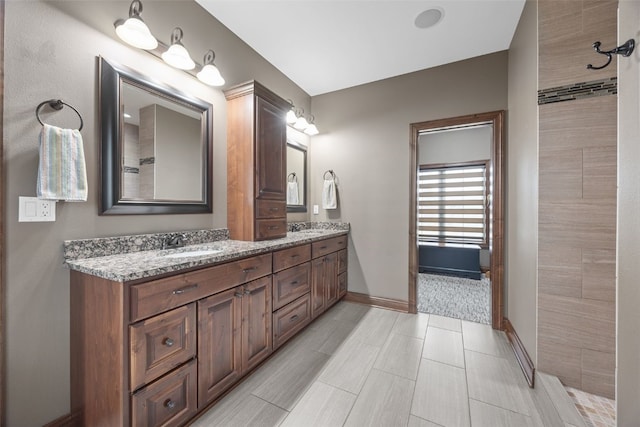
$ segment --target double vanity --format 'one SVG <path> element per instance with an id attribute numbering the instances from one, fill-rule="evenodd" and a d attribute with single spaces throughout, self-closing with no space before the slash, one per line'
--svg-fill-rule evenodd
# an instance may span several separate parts
<path id="1" fill-rule="evenodd" d="M 182 425 L 207 408 L 250 371 L 347 293 L 347 242 L 348 224 L 332 224 L 330 228 L 318 228 L 289 232 L 281 239 L 256 242 L 229 240 L 225 229 L 184 233 L 185 247 L 160 250 L 162 236 L 138 236 L 65 242 L 65 261 L 71 269 L 71 411 L 81 425 L 138 426 Z"/>

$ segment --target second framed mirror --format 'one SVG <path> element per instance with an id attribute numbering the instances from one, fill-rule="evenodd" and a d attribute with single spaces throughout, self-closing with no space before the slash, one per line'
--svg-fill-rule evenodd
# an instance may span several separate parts
<path id="1" fill-rule="evenodd" d="M 307 212 L 306 190 L 307 160 L 307 147 L 291 138 L 288 138 L 287 143 L 287 198 L 287 212 Z"/>

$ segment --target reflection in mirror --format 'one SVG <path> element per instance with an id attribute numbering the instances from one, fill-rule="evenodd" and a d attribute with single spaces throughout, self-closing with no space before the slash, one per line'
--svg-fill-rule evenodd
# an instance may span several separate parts
<path id="1" fill-rule="evenodd" d="M 287 212 L 306 212 L 306 153 L 307 155 L 306 147 L 290 139 L 287 143 Z"/>
<path id="2" fill-rule="evenodd" d="M 102 214 L 202 213 L 211 212 L 211 165 L 212 105 L 201 100 L 149 79 L 121 66 L 116 66 L 100 58 L 100 90 L 102 129 Z"/>

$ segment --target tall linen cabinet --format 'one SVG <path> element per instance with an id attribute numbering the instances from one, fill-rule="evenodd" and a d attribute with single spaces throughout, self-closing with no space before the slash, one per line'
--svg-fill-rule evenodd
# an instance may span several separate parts
<path id="1" fill-rule="evenodd" d="M 251 81 L 225 91 L 227 103 L 227 221 L 231 239 L 254 241 L 285 237 L 287 232 L 286 211 L 286 113 L 291 107 L 289 103 L 256 81 Z"/>

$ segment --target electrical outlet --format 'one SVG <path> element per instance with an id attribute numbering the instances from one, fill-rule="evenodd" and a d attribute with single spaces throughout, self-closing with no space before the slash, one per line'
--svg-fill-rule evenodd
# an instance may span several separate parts
<path id="1" fill-rule="evenodd" d="M 319 205 L 313 205 L 313 214 L 318 215 L 319 213 Z"/>
<path id="2" fill-rule="evenodd" d="M 19 196 L 19 222 L 50 222 L 55 221 L 55 217 L 56 201 L 46 200 L 41 200 L 34 197 L 27 197 Z"/>

